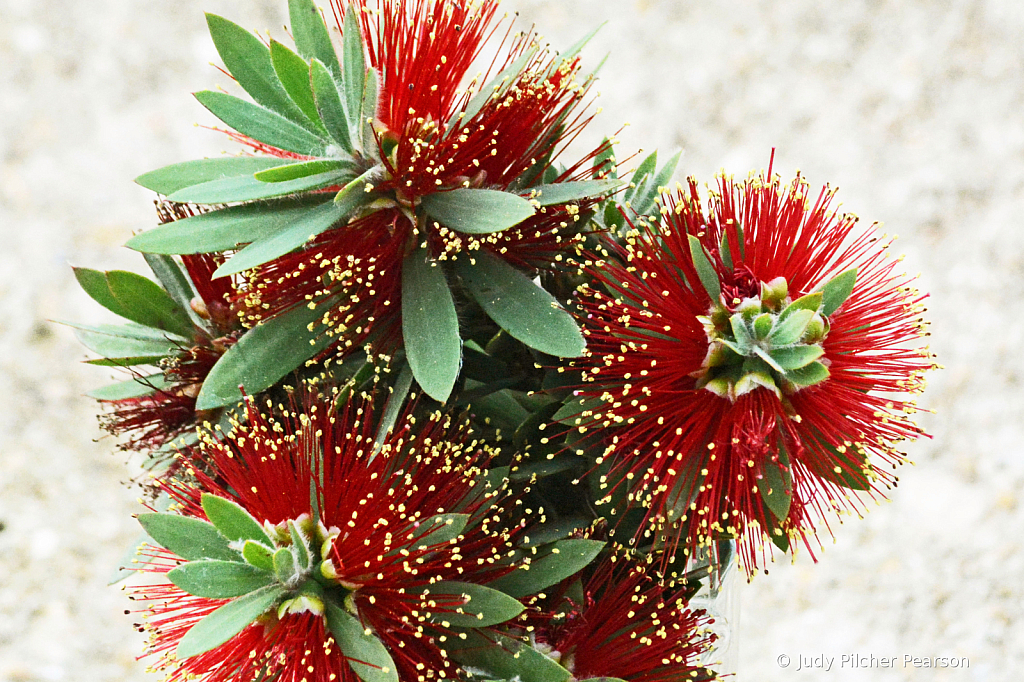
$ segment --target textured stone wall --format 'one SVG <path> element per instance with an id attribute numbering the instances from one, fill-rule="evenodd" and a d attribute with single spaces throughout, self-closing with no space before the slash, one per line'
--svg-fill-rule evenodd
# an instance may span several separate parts
<path id="1" fill-rule="evenodd" d="M 682 171 L 707 181 L 721 167 L 740 176 L 766 165 L 772 147 L 784 178 L 799 168 L 814 185 L 837 184 L 845 208 L 902 236 L 897 245 L 931 297 L 932 345 L 947 369 L 935 375 L 921 405 L 937 412 L 923 418 L 934 439 L 912 446 L 913 467 L 905 467 L 892 500 L 834 529 L 815 565 L 806 553 L 741 587 L 740 680 L 1017 681 L 1024 666 L 1024 510 L 1020 499 L 1024 473 L 1024 229 L 1024 5 L 1017 0 L 764 0 L 507 0 L 506 6 L 563 48 L 602 20 L 608 23 L 584 55 L 592 64 L 611 51 L 600 82 L 602 113 L 585 138 L 592 145 L 625 122 L 620 157 L 638 148 L 685 149 Z M 222 136 L 189 125 L 212 121 L 187 93 L 227 80 L 207 63 L 217 58 L 204 28 L 203 9 L 282 36 L 285 0 L 0 0 L 0 682 L 145 680 L 144 665 L 135 661 L 142 640 L 122 613 L 129 603 L 105 579 L 136 531 L 126 458 L 101 439 L 86 391 L 108 379 L 109 371 L 79 364 L 85 355 L 69 331 L 50 320 L 106 321 L 108 316 L 77 289 L 68 264 L 141 269 L 142 259 L 118 247 L 133 231 L 153 225 L 152 196 L 130 182 L 135 175 L 167 163 L 218 153 L 229 145 Z M 970 669 L 960 671 L 902 667 L 904 655 L 969 657 Z M 899 656 L 897 669 L 840 668 L 843 654 Z M 797 655 L 835 657 L 831 672 L 797 670 Z M 777 667 L 780 653 L 793 657 L 790 669 Z"/>

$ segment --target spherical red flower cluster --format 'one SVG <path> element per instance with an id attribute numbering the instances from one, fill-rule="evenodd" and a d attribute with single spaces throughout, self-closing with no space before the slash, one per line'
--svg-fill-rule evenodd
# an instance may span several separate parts
<path id="1" fill-rule="evenodd" d="M 269 405 L 262 411 L 249 399 L 246 422 L 222 440 L 206 439 L 200 452 L 185 458 L 193 477 L 164 484 L 184 516 L 206 519 L 210 494 L 238 505 L 260 524 L 278 549 L 275 555 L 306 540 L 309 567 L 290 578 L 285 591 L 259 618 L 220 645 L 180 659 L 182 641 L 195 626 L 230 600 L 193 595 L 180 587 L 163 583 L 132 588 L 133 598 L 143 602 L 155 668 L 167 671 L 172 682 L 200 677 L 211 682 L 246 679 L 359 681 L 351 666 L 362 664 L 344 655 L 329 625 L 332 609 L 345 611 L 386 647 L 403 682 L 454 677 L 454 667 L 440 648 L 446 638 L 458 636 L 450 624 L 467 601 L 443 581 L 483 585 L 515 569 L 502 560 L 522 530 L 508 523 L 504 505 L 512 499 L 486 476 L 487 450 L 471 439 L 464 424 L 437 412 L 419 423 L 410 413 L 380 442 L 374 441 L 377 424 L 371 400 L 355 400 L 337 414 L 329 398 L 309 398 L 301 408 Z M 181 570 L 182 559 L 167 550 L 152 548 L 142 571 L 159 575 Z M 240 552 L 252 564 L 252 540 Z"/>
<path id="2" fill-rule="evenodd" d="M 599 473 L 607 501 L 620 498 L 648 510 L 642 535 L 666 534 L 686 552 L 724 537 L 738 537 L 740 558 L 751 572 L 763 558 L 766 539 L 787 550 L 792 539 L 809 546 L 815 520 L 825 520 L 829 512 L 862 509 L 861 492 L 874 498 L 897 482 L 887 468 L 905 461 L 898 444 L 922 434 L 910 417 L 918 410 L 909 396 L 923 390 L 923 374 L 934 365 L 931 354 L 921 347 L 923 299 L 887 252 L 892 241 L 831 208 L 835 191 L 827 188 L 813 199 L 802 177 L 787 185 L 770 172 L 739 182 L 722 177 L 703 208 L 695 181 L 666 201 L 660 224 L 639 224 L 622 247 L 616 246 L 590 270 L 597 282 L 582 289 L 587 312 L 588 358 L 575 364 L 583 370 L 581 430 L 603 429 L 606 448 Z"/>

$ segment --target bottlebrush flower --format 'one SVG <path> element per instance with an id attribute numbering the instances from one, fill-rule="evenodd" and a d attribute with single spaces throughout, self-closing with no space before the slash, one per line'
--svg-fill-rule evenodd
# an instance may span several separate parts
<path id="1" fill-rule="evenodd" d="M 895 485 L 897 478 L 882 467 L 904 462 L 898 445 L 923 433 L 910 418 L 917 410 L 909 395 L 924 390 L 923 374 L 934 365 L 931 354 L 921 348 L 923 297 L 887 254 L 892 241 L 831 208 L 835 190 L 824 188 L 813 203 L 801 176 L 787 186 L 769 172 L 740 182 L 721 177 L 704 210 L 695 181 L 667 200 L 661 224 L 640 224 L 622 247 L 610 246 L 610 256 L 591 269 L 598 283 L 586 289 L 588 356 L 576 366 L 583 368 L 580 415 L 570 421 L 582 430 L 608 429 L 599 474 L 605 503 L 613 499 L 648 508 L 643 538 L 669 538 L 667 557 L 682 543 L 684 553 L 722 537 L 738 537 L 740 559 L 751 573 L 765 555 L 765 538 L 787 551 L 791 540 L 802 540 L 809 550 L 815 522 L 831 511 L 860 511 L 863 493 L 872 498 Z"/>
<path id="2" fill-rule="evenodd" d="M 579 46 L 555 57 L 540 47 L 533 33 L 505 34 L 489 67 L 475 79 L 467 74 L 483 52 L 495 47 L 497 0 L 364 0 L 332 3 L 345 43 L 338 58 L 318 12 L 306 0 L 290 3 L 297 54 L 273 41 L 268 49 L 243 29 L 219 17 L 209 17 L 211 32 L 228 70 L 261 107 L 218 92 L 196 93 L 201 102 L 264 155 L 178 164 L 140 177 L 139 182 L 178 201 L 221 204 L 290 197 L 259 205 L 259 213 L 244 205 L 215 211 L 207 221 L 144 233 L 128 243 L 141 251 L 176 253 L 198 249 L 237 251 L 215 274 L 222 276 L 245 272 L 248 282 L 244 295 L 249 324 L 268 323 L 282 334 L 309 336 L 308 353 L 282 362 L 271 382 L 324 351 L 372 346 L 386 353 L 404 344 L 416 378 L 427 394 L 443 401 L 449 396 L 460 366 L 461 339 L 451 281 L 458 296 L 474 298 L 495 323 L 528 345 L 554 355 L 577 356 L 584 343 L 569 314 L 527 285 L 538 270 L 553 270 L 578 248 L 587 208 L 618 185 L 612 180 L 588 180 L 594 169 L 583 167 L 597 152 L 563 168 L 554 160 L 591 119 L 580 108 L 593 80 L 580 77 Z M 218 388 L 199 395 L 200 407 L 220 406 L 235 399 L 239 376 L 214 374 Z M 225 236 L 196 247 L 194 237 L 214 222 Z M 522 307 L 536 300 L 537 314 L 526 324 L 506 309 Z M 417 323 L 419 312 L 435 331 L 429 342 Z M 267 386 L 246 385 L 252 393 Z"/>
<path id="3" fill-rule="evenodd" d="M 659 584 L 649 576 L 643 565 L 626 559 L 605 559 L 589 572 L 589 577 L 566 581 L 547 596 L 548 609 L 531 613 L 528 623 L 533 646 L 558 662 L 571 672 L 574 679 L 616 678 L 632 682 L 657 682 L 675 680 L 704 681 L 718 679 L 714 672 L 699 665 L 699 658 L 713 647 L 716 636 L 707 628 L 712 621 L 703 610 L 689 610 L 685 594 Z"/>
<path id="4" fill-rule="evenodd" d="M 202 442 L 202 453 L 185 459 L 193 467 L 194 481 L 165 484 L 180 512 L 140 515 L 140 521 L 162 548 L 149 549 L 144 571 L 172 582 L 133 588 L 133 598 L 144 602 L 154 667 L 167 672 L 171 681 L 261 679 L 288 681 L 424 680 L 455 677 L 454 668 L 440 649 L 446 638 L 457 637 L 453 627 L 486 627 L 516 617 L 523 609 L 515 599 L 481 585 L 513 570 L 501 560 L 522 530 L 504 523 L 503 493 L 488 481 L 486 451 L 468 436 L 465 425 L 437 412 L 420 424 L 409 414 L 375 446 L 376 421 L 370 400 L 353 400 L 336 413 L 331 394 L 303 399 L 304 407 L 261 411 L 248 399 L 247 422 L 223 440 Z"/>

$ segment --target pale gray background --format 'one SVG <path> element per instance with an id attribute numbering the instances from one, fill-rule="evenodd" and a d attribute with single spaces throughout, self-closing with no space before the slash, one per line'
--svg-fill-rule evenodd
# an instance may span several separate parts
<path id="1" fill-rule="evenodd" d="M 1024 475 L 1024 352 L 1024 111 L 1024 4 L 1016 0 L 729 1 L 723 0 L 507 0 L 557 45 L 566 46 L 599 21 L 609 22 L 585 55 L 591 64 L 611 50 L 600 86 L 604 111 L 589 134 L 593 144 L 628 120 L 620 155 L 636 148 L 685 148 L 682 171 L 706 180 L 721 166 L 740 175 L 766 165 L 771 147 L 778 147 L 776 168 L 788 177 L 799 167 L 813 183 L 839 184 L 844 207 L 899 234 L 906 265 L 932 294 L 933 346 L 948 369 L 934 375 L 923 403 L 938 413 L 924 420 L 935 439 L 917 445 L 892 502 L 837 528 L 818 564 L 781 562 L 742 588 L 741 679 L 756 682 L 811 680 L 1019 680 L 1024 672 L 1024 513 L 1020 491 Z M 77 363 L 85 355 L 68 331 L 48 319 L 102 320 L 105 314 L 76 288 L 68 264 L 138 268 L 142 260 L 117 247 L 135 230 L 153 225 L 152 196 L 130 182 L 135 175 L 168 163 L 216 153 L 228 146 L 222 137 L 190 125 L 210 121 L 187 93 L 225 81 L 208 63 L 217 56 L 205 32 L 203 9 L 282 36 L 285 0 L 0 0 L 0 521 L 0 682 L 150 680 L 134 657 L 141 648 L 121 593 L 103 583 L 136 528 L 124 457 L 98 438 L 93 405 L 81 394 L 106 380 L 110 372 Z M 969 671 L 865 670 L 823 672 L 778 669 L 776 656 L 861 654 L 970 657 Z"/>

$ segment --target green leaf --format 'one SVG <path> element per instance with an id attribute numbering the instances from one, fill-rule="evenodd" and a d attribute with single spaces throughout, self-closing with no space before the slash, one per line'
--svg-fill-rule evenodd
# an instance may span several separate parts
<path id="1" fill-rule="evenodd" d="M 791 313 L 783 319 L 781 317 L 768 337 L 769 342 L 777 346 L 783 346 L 798 343 L 815 313 L 806 309 L 800 309 Z"/>
<path id="2" fill-rule="evenodd" d="M 822 436 L 817 437 L 818 447 L 810 448 L 814 455 L 800 459 L 816 476 L 840 486 L 855 490 L 864 491 L 871 490 L 871 478 L 864 472 L 873 470 L 865 454 L 856 450 L 853 446 L 848 445 L 842 453 L 835 447 L 827 443 Z M 823 456 L 827 453 L 828 457 Z"/>
<path id="3" fill-rule="evenodd" d="M 243 397 L 238 386 L 243 385 L 248 394 L 254 395 L 267 389 L 288 373 L 319 353 L 334 341 L 321 321 L 325 310 L 332 303 L 323 303 L 314 310 L 304 305 L 261 323 L 249 330 L 221 357 L 204 382 L 196 403 L 196 410 L 206 410 L 233 404 Z"/>
<path id="4" fill-rule="evenodd" d="M 281 159 L 276 157 L 258 157 L 242 156 L 188 161 L 169 165 L 142 175 L 135 179 L 136 183 L 146 188 L 164 195 L 169 195 L 191 186 L 241 176 L 251 176 L 258 171 L 281 165 Z"/>
<path id="5" fill-rule="evenodd" d="M 375 449 L 383 445 L 387 439 L 401 413 L 410 390 L 413 378 L 412 371 L 407 363 L 403 363 L 397 379 L 385 404 L 374 441 Z"/>
<path id="6" fill-rule="evenodd" d="M 475 264 L 465 255 L 456 261 L 457 272 L 472 296 L 498 325 L 516 339 L 542 352 L 559 357 L 579 357 L 586 347 L 583 336 L 571 315 L 546 291 L 506 262 L 484 251 L 479 251 L 473 257 Z"/>
<path id="7" fill-rule="evenodd" d="M 313 0 L 289 0 L 289 15 L 293 37 L 299 54 L 307 60 L 317 59 L 323 63 L 336 77 L 340 78 L 342 74 L 341 68 L 325 22 L 319 10 Z"/>
<path id="8" fill-rule="evenodd" d="M 560 54 L 560 63 L 574 59 L 582 50 L 596 35 L 604 26 L 608 22 L 603 22 Z"/>
<path id="9" fill-rule="evenodd" d="M 539 203 L 540 206 L 548 206 L 562 204 L 600 196 L 617 190 L 623 183 L 617 180 L 589 180 L 587 181 L 576 181 L 534 186 L 530 188 L 526 198 Z"/>
<path id="10" fill-rule="evenodd" d="M 215 599 L 230 598 L 244 595 L 273 583 L 276 579 L 272 574 L 245 563 L 234 561 L 202 560 L 186 563 L 173 569 L 166 575 L 172 583 L 189 594 L 196 596 Z"/>
<path id="11" fill-rule="evenodd" d="M 296 163 L 291 163 L 262 171 L 254 175 L 255 179 L 267 183 L 276 183 L 289 181 L 339 170 L 350 170 L 354 167 L 353 163 L 332 159 L 319 159 L 315 160 Z"/>
<path id="12" fill-rule="evenodd" d="M 294 520 L 288 519 L 287 524 L 292 543 L 292 551 L 296 557 L 296 561 L 300 570 L 306 570 L 310 567 L 311 559 L 309 541 L 303 532 L 299 529 Z"/>
<path id="13" fill-rule="evenodd" d="M 246 540 L 253 540 L 269 546 L 273 544 L 265 532 L 263 526 L 251 514 L 238 504 L 228 499 L 204 492 L 201 497 L 201 502 L 203 509 L 211 523 L 216 527 L 219 532 L 231 541 Z"/>
<path id="14" fill-rule="evenodd" d="M 90 350 L 109 360 L 116 360 L 114 366 L 129 366 L 143 364 L 153 364 L 174 353 L 179 347 L 170 340 L 150 340 L 124 337 L 86 331 L 79 329 L 75 333 L 80 342 Z M 95 362 L 91 364 L 107 364 Z"/>
<path id="15" fill-rule="evenodd" d="M 238 553 L 230 548 L 228 539 L 219 533 L 213 525 L 202 520 L 171 513 L 144 513 L 138 515 L 138 520 L 150 537 L 161 546 L 188 561 L 204 559 L 218 559 L 228 561 L 239 561 L 240 557 Z"/>
<path id="16" fill-rule="evenodd" d="M 849 297 L 852 293 L 856 282 L 857 268 L 851 268 L 841 273 L 823 285 L 822 290 L 823 299 L 821 312 L 825 317 L 832 315 Z"/>
<path id="17" fill-rule="evenodd" d="M 536 593 L 573 575 L 588 565 L 600 552 L 606 543 L 599 541 L 583 539 L 570 539 L 556 542 L 546 548 L 548 552 L 539 557 L 534 557 L 530 564 L 519 567 L 514 571 L 490 583 L 490 587 L 500 590 L 514 597 L 522 597 Z"/>
<path id="18" fill-rule="evenodd" d="M 230 21 L 214 14 L 207 13 L 206 18 L 212 39 L 227 69 L 245 91 L 258 103 L 310 131 L 316 132 L 316 127 L 291 98 L 277 75 L 270 51 L 257 37 Z"/>
<path id="19" fill-rule="evenodd" d="M 332 75 L 328 67 L 314 58 L 311 62 L 309 69 L 309 78 L 311 82 L 315 100 L 315 105 L 321 119 L 334 141 L 343 149 L 349 152 L 353 151 L 353 131 L 358 135 L 359 128 L 351 129 L 351 118 L 347 110 L 336 80 Z"/>
<path id="20" fill-rule="evenodd" d="M 617 175 L 614 146 L 609 138 L 605 137 L 602 142 L 599 153 L 595 156 L 593 164 L 594 176 L 599 177 L 604 174 L 610 179 L 617 179 Z"/>
<path id="21" fill-rule="evenodd" d="M 255 567 L 271 573 L 275 570 L 273 558 L 274 554 L 273 549 L 267 546 L 252 540 L 246 540 L 243 546 L 242 555 L 245 561 L 249 564 Z"/>
<path id="22" fill-rule="evenodd" d="M 801 297 L 789 304 L 780 316 L 780 320 L 784 320 L 799 310 L 808 310 L 815 314 L 821 306 L 823 298 L 823 293 L 812 293 Z"/>
<path id="23" fill-rule="evenodd" d="M 234 250 L 240 245 L 255 242 L 279 232 L 308 212 L 316 205 L 306 201 L 272 204 L 262 204 L 235 206 L 168 223 L 137 235 L 125 244 L 130 248 L 151 254 L 192 254 Z M 323 197 L 316 197 L 318 203 L 325 203 Z"/>
<path id="24" fill-rule="evenodd" d="M 88 396 L 97 400 L 106 401 L 115 401 L 144 396 L 169 387 L 171 383 L 167 381 L 163 373 L 158 373 L 143 377 L 138 377 L 106 386 L 89 392 Z"/>
<path id="25" fill-rule="evenodd" d="M 266 199 L 283 196 L 300 192 L 316 190 L 336 185 L 344 185 L 352 175 L 346 170 L 337 170 L 300 178 L 291 181 L 271 183 L 262 182 L 250 176 L 227 178 L 189 187 L 174 193 L 168 197 L 171 201 L 202 204 L 218 204 Z"/>
<path id="26" fill-rule="evenodd" d="M 793 484 L 790 461 L 783 442 L 780 439 L 779 444 L 778 463 L 767 460 L 764 463 L 763 480 L 757 485 L 762 498 L 769 509 L 780 522 L 785 521 L 788 516 L 792 500 Z"/>
<path id="27" fill-rule="evenodd" d="M 699 239 L 693 235 L 688 235 L 689 244 L 692 261 L 699 278 L 705 290 L 711 298 L 713 303 L 717 303 L 721 295 L 721 288 L 718 275 L 710 261 Z"/>
<path id="28" fill-rule="evenodd" d="M 682 152 L 681 150 L 675 153 L 664 166 L 644 184 L 642 191 L 638 191 L 632 202 L 631 208 L 639 215 L 648 215 L 655 206 L 655 202 L 661 189 L 667 186 L 678 165 Z"/>
<path id="29" fill-rule="evenodd" d="M 214 278 L 235 274 L 251 269 L 294 251 L 313 238 L 334 226 L 345 217 L 346 208 L 332 201 L 309 209 L 296 217 L 289 226 L 272 235 L 261 239 L 247 246 L 225 262 L 213 274 Z"/>
<path id="30" fill-rule="evenodd" d="M 256 619 L 271 609 L 285 594 L 285 589 L 279 586 L 270 585 L 233 600 L 209 614 L 190 629 L 179 642 L 176 652 L 177 659 L 187 659 L 209 651 L 225 643 L 241 632 Z"/>
<path id="31" fill-rule="evenodd" d="M 136 573 L 139 566 L 138 557 L 145 544 L 155 545 L 156 543 L 146 533 L 142 533 L 127 548 L 118 563 L 118 567 L 108 579 L 108 586 L 113 585 Z"/>
<path id="32" fill-rule="evenodd" d="M 769 353 L 776 364 L 786 371 L 796 370 L 802 368 L 821 357 L 824 353 L 823 349 L 817 345 L 800 345 L 787 348 L 774 349 Z"/>
<path id="33" fill-rule="evenodd" d="M 375 119 L 379 96 L 379 78 L 377 72 L 372 68 L 367 70 L 364 79 L 364 86 L 359 113 L 359 127 L 353 128 L 355 134 L 362 130 L 362 138 L 361 143 L 364 153 L 376 157 L 379 153 L 375 132 L 371 122 Z"/>
<path id="34" fill-rule="evenodd" d="M 367 633 L 357 619 L 329 601 L 326 605 L 326 616 L 327 624 L 339 647 L 352 669 L 363 682 L 398 682 L 398 675 L 396 665 L 385 647 L 376 637 Z"/>
<path id="35" fill-rule="evenodd" d="M 656 171 L 658 151 L 654 151 L 641 162 L 634 171 L 631 177 L 631 186 L 626 189 L 623 195 L 623 203 L 631 202 L 633 198 L 642 187 Z"/>
<path id="36" fill-rule="evenodd" d="M 281 583 L 287 583 L 296 575 L 296 561 L 295 556 L 289 548 L 278 548 L 273 555 L 273 561 L 275 574 Z"/>
<path id="37" fill-rule="evenodd" d="M 270 48 L 270 55 L 274 70 L 280 82 L 288 96 L 309 120 L 315 124 L 320 124 L 320 119 L 315 104 L 309 77 L 309 66 L 304 59 L 279 42 L 271 39 Z"/>
<path id="38" fill-rule="evenodd" d="M 428 531 L 423 536 L 416 540 L 415 545 L 417 549 L 424 549 L 440 545 L 446 545 L 461 534 L 470 520 L 470 514 L 448 513 L 438 515 L 420 525 Z"/>
<path id="39" fill-rule="evenodd" d="M 579 426 L 584 425 L 600 417 L 603 411 L 604 401 L 597 397 L 583 399 L 574 397 L 567 400 L 565 404 L 552 416 L 552 421 L 572 426 Z M 593 412 L 593 415 L 584 415 L 583 412 Z"/>
<path id="40" fill-rule="evenodd" d="M 214 91 L 201 91 L 194 94 L 197 100 L 220 120 L 235 130 L 256 140 L 277 148 L 309 156 L 316 156 L 323 152 L 325 141 L 315 133 L 295 123 L 276 112 L 233 96 Z"/>
<path id="41" fill-rule="evenodd" d="M 422 206 L 428 215 L 447 227 L 468 234 L 487 234 L 501 231 L 512 227 L 533 216 L 535 212 L 533 205 L 527 199 L 511 193 L 493 190 L 465 188 L 440 192 L 423 197 Z"/>
<path id="42" fill-rule="evenodd" d="M 190 338 L 194 332 L 193 325 L 187 314 L 159 285 L 144 277 L 131 272 L 116 270 L 104 272 L 83 268 L 73 268 L 76 278 L 84 290 L 96 301 L 115 314 L 143 325 L 166 331 L 184 338 Z"/>
<path id="43" fill-rule="evenodd" d="M 432 601 L 439 602 L 436 606 L 425 605 L 431 622 L 445 624 L 445 627 L 487 627 L 508 621 L 521 614 L 525 607 L 515 599 L 497 590 L 475 584 L 451 581 L 441 581 L 424 588 L 424 596 Z M 444 602 L 463 602 L 456 606 L 446 606 Z M 440 597 L 447 594 L 447 598 Z"/>
<path id="44" fill-rule="evenodd" d="M 530 644 L 493 632 L 485 632 L 474 630 L 467 633 L 467 638 L 449 637 L 444 645 L 453 659 L 463 665 L 484 671 L 494 679 L 517 680 L 521 682 L 567 682 L 572 676 L 570 672 L 542 653 L 533 648 Z"/>
<path id="45" fill-rule="evenodd" d="M 828 379 L 830 375 L 828 368 L 820 362 L 815 361 L 801 368 L 788 371 L 785 374 L 785 379 L 799 386 L 806 387 L 820 383 Z"/>
<path id="46" fill-rule="evenodd" d="M 363 44 L 357 14 L 357 5 L 350 4 L 345 14 L 343 32 L 343 52 L 342 67 L 344 71 L 343 79 L 346 95 L 346 110 L 350 118 L 349 130 L 358 131 L 362 130 L 364 121 L 359 119 L 364 94 L 366 73 L 367 69 Z"/>
<path id="47" fill-rule="evenodd" d="M 192 300 L 198 295 L 185 268 L 168 255 L 143 253 L 143 257 L 160 284 L 176 304 L 187 314 L 193 325 L 213 336 L 217 334 L 211 323 L 198 315 L 191 307 Z"/>
<path id="48" fill-rule="evenodd" d="M 446 402 L 453 388 L 460 369 L 462 345 L 455 306 L 442 266 L 430 259 L 428 249 L 420 248 L 414 250 L 405 257 L 402 268 L 402 330 L 408 363 L 417 382 L 428 395 L 442 403 Z"/>

